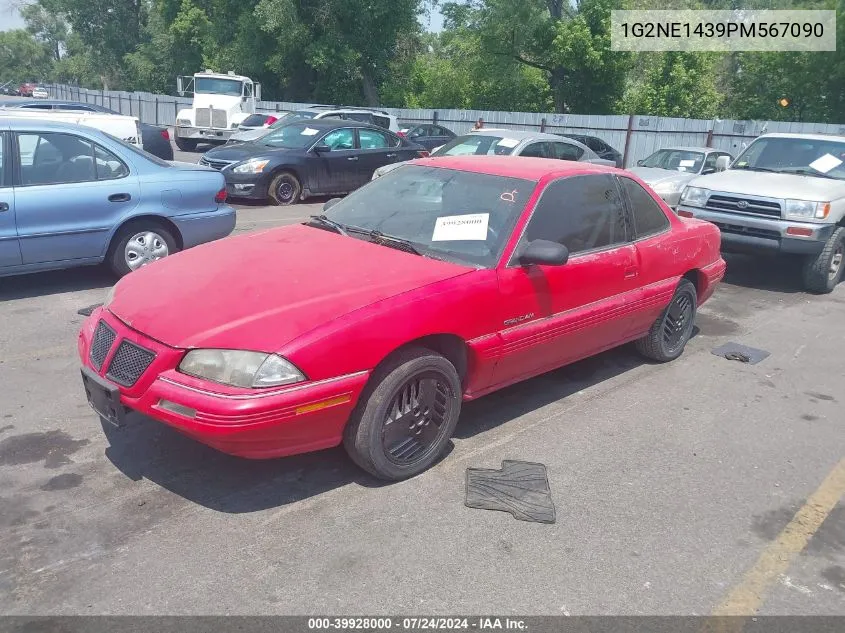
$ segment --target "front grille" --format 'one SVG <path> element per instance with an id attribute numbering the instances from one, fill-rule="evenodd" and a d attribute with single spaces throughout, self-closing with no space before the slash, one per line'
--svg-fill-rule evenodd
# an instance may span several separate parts
<path id="1" fill-rule="evenodd" d="M 211 108 L 211 126 L 214 128 L 228 128 L 227 122 L 226 111 L 224 110 Z"/>
<path id="2" fill-rule="evenodd" d="M 752 237 L 758 237 L 768 239 L 780 240 L 781 234 L 776 230 L 762 229 L 760 228 L 729 224 L 721 222 L 711 222 L 719 228 L 721 232 L 740 235 L 746 235 Z"/>
<path id="3" fill-rule="evenodd" d="M 116 338 L 116 333 L 104 321 L 100 320 L 95 330 L 89 356 L 93 366 L 99 371 L 109 352 Z"/>
<path id="4" fill-rule="evenodd" d="M 126 387 L 133 386 L 153 361 L 156 353 L 123 339 L 114 355 L 109 366 L 107 377 L 119 384 Z"/>
<path id="5" fill-rule="evenodd" d="M 202 108 L 196 110 L 196 127 L 210 127 L 211 117 L 210 109 Z"/>
<path id="6" fill-rule="evenodd" d="M 781 218 L 781 206 L 779 202 L 770 200 L 753 199 L 719 194 L 714 194 L 709 197 L 706 205 L 708 209 L 725 212 L 767 216 Z"/>
<path id="7" fill-rule="evenodd" d="M 227 161 L 217 160 L 202 158 L 199 162 L 199 164 L 211 167 L 217 170 L 221 170 L 226 166 L 232 163 L 234 161 Z"/>

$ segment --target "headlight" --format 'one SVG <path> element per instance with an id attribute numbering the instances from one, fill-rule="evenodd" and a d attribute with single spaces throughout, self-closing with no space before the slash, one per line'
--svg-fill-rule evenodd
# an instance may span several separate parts
<path id="1" fill-rule="evenodd" d="M 680 200 L 681 204 L 686 204 L 690 206 L 699 207 L 703 208 L 706 204 L 710 191 L 710 190 L 702 188 L 689 186 L 684 189 Z"/>
<path id="2" fill-rule="evenodd" d="M 785 199 L 784 216 L 799 219 L 822 219 L 826 218 L 830 210 L 830 203 L 826 202 L 819 202 Z"/>
<path id="3" fill-rule="evenodd" d="M 306 380 L 305 376 L 290 362 L 277 355 L 250 351 L 207 349 L 199 349 L 188 352 L 179 365 L 179 370 L 183 373 L 212 381 L 237 387 L 252 388 L 271 387 L 292 384 Z"/>
<path id="4" fill-rule="evenodd" d="M 236 173 L 260 173 L 269 162 L 269 160 L 262 160 L 250 159 L 232 168 L 232 171 Z"/>
<path id="5" fill-rule="evenodd" d="M 190 127 L 192 124 L 190 120 L 188 119 L 177 119 L 177 126 L 185 126 Z"/>
<path id="6" fill-rule="evenodd" d="M 663 181 L 665 182 L 660 182 L 653 186 L 653 190 L 657 193 L 662 194 L 667 194 L 677 192 L 682 186 L 682 182 L 672 181 Z"/>

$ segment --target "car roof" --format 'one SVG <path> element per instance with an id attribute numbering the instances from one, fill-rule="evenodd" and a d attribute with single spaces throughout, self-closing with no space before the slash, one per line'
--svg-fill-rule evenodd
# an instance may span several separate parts
<path id="1" fill-rule="evenodd" d="M 709 147 L 683 146 L 671 146 L 667 147 L 661 148 L 652 153 L 660 151 L 684 151 L 705 153 L 720 152 L 729 153 L 724 150 L 717 148 Z"/>
<path id="2" fill-rule="evenodd" d="M 470 133 L 473 135 L 480 135 L 499 136 L 505 138 L 511 138 L 515 140 L 548 140 L 561 141 L 561 136 L 530 130 L 515 130 L 500 128 L 481 128 Z"/>
<path id="3" fill-rule="evenodd" d="M 411 164 L 416 164 L 498 176 L 519 178 L 527 180 L 538 181 L 546 177 L 554 177 L 590 173 L 612 173 L 622 171 L 612 167 L 583 162 L 531 157 L 493 156 L 465 155 L 461 156 L 446 156 L 415 159 Z"/>
<path id="4" fill-rule="evenodd" d="M 285 125 L 284 127 L 299 125 L 303 125 L 308 127 L 320 129 L 345 128 L 351 127 L 376 130 L 384 132 L 389 132 L 391 131 L 377 125 L 359 121 L 338 119 L 327 117 L 316 119 L 298 120 Z"/>
<path id="5" fill-rule="evenodd" d="M 815 140 L 845 142 L 845 136 L 822 134 L 811 134 L 789 133 L 766 133 L 757 138 L 769 137 L 776 138 L 785 138 L 800 139 Z"/>
<path id="6" fill-rule="evenodd" d="M 87 133 L 102 134 L 102 132 L 96 128 L 85 126 L 81 126 L 71 122 L 67 122 L 48 119 L 18 118 L 13 115 L 0 117 L 0 124 L 8 124 L 7 129 L 13 130 L 24 129 L 31 129 L 35 126 L 38 130 L 47 131 L 68 132 L 77 133 L 82 129 Z"/>

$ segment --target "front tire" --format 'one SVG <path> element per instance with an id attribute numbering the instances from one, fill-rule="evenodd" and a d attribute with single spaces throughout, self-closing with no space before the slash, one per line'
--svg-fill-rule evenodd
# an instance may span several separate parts
<path id="1" fill-rule="evenodd" d="M 833 291 L 842 278 L 845 267 L 845 228 L 839 227 L 833 233 L 824 246 L 820 254 L 816 256 L 807 256 L 803 268 L 803 284 L 807 291 L 818 294 L 826 294 Z"/>
<path id="2" fill-rule="evenodd" d="M 672 299 L 667 307 L 654 323 L 645 337 L 638 339 L 635 343 L 637 349 L 643 356 L 658 362 L 668 362 L 676 359 L 683 353 L 685 346 L 692 334 L 696 314 L 697 300 L 697 293 L 694 284 L 687 279 L 682 279 L 677 287 Z"/>
<path id="3" fill-rule="evenodd" d="M 195 151 L 198 145 L 198 141 L 194 139 L 188 139 L 180 137 L 177 134 L 175 137 L 175 143 L 178 149 L 182 151 L 193 152 Z"/>
<path id="4" fill-rule="evenodd" d="M 409 348 L 398 353 L 374 373 L 367 389 L 362 395 L 344 432 L 344 445 L 351 458 L 357 465 L 378 478 L 391 481 L 398 481 L 412 477 L 431 467 L 443 454 L 453 433 L 460 414 L 462 389 L 457 371 L 452 363 L 443 356 L 425 348 Z"/>
<path id="5" fill-rule="evenodd" d="M 281 172 L 273 178 L 269 187 L 268 193 L 271 200 L 275 205 L 282 206 L 286 206 L 294 204 L 299 200 L 302 192 L 302 187 L 297 177 L 293 174 L 289 172 Z"/>
<path id="6" fill-rule="evenodd" d="M 123 226 L 114 237 L 106 259 L 111 269 L 117 276 L 121 277 L 152 262 L 172 254 L 179 250 L 176 240 L 170 231 L 162 223 L 151 221 L 136 221 Z"/>

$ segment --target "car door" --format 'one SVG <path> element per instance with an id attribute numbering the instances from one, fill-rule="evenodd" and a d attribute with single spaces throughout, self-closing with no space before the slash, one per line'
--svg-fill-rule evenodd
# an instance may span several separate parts
<path id="1" fill-rule="evenodd" d="M 363 128 L 357 128 L 359 150 L 358 171 L 356 175 L 356 188 L 370 181 L 375 170 L 384 165 L 395 162 L 399 159 L 401 139 L 386 131 Z"/>
<path id="2" fill-rule="evenodd" d="M 432 140 L 432 145 L 431 149 L 445 144 L 452 140 L 456 135 L 449 130 L 440 126 L 432 126 L 431 138 Z"/>
<path id="3" fill-rule="evenodd" d="M 419 125 L 409 130 L 406 137 L 409 141 L 430 150 L 440 145 L 437 141 L 430 136 L 431 129 L 431 125 Z"/>
<path id="4" fill-rule="evenodd" d="M 13 166 L 10 138 L 10 134 L 5 131 L 0 131 L 0 271 L 5 267 L 18 265 L 22 262 L 19 242 L 16 225 L 16 216 L 15 193 L 12 183 Z"/>
<path id="5" fill-rule="evenodd" d="M 353 190 L 358 179 L 358 163 L 359 159 L 354 128 L 338 128 L 330 131 L 316 143 L 315 147 L 320 146 L 327 147 L 329 151 L 323 151 L 316 153 L 312 148 L 309 159 L 314 165 L 313 171 L 315 184 L 312 189 L 313 193 L 328 194 L 345 193 Z"/>
<path id="6" fill-rule="evenodd" d="M 642 294 L 638 304 L 639 308 L 630 314 L 630 325 L 632 334 L 644 334 L 651 326 L 669 302 L 677 283 L 677 279 L 666 275 L 668 250 L 664 240 L 671 227 L 670 222 L 661 205 L 657 202 L 652 194 L 631 178 L 620 176 L 618 178 L 631 219 L 633 242 L 637 252 L 638 272 Z"/>
<path id="7" fill-rule="evenodd" d="M 563 141 L 554 141 L 550 143 L 552 156 L 549 157 L 561 160 L 578 161 L 584 155 L 584 149 L 574 144 Z"/>
<path id="8" fill-rule="evenodd" d="M 548 142 L 533 142 L 523 147 L 519 154 L 521 157 L 530 157 L 551 158 L 551 150 Z"/>
<path id="9" fill-rule="evenodd" d="M 15 133 L 15 147 L 20 166 L 15 189 L 16 220 L 23 264 L 95 258 L 103 256 L 107 247 L 107 241 L 115 225 L 138 204 L 140 195 L 139 179 L 116 154 L 87 138 L 77 134 L 29 131 Z"/>
<path id="10" fill-rule="evenodd" d="M 633 301 L 639 294 L 638 267 L 635 248 L 630 241 L 629 218 L 616 180 L 611 174 L 588 174 L 554 180 L 545 187 L 509 261 L 498 270 L 502 309 L 500 332 L 502 352 L 494 373 L 494 383 L 501 384 L 510 383 L 596 353 L 624 342 L 629 331 L 627 317 Z M 522 247 L 536 239 L 556 241 L 565 245 L 570 251 L 569 261 L 562 266 L 520 265 L 517 258 Z"/>

